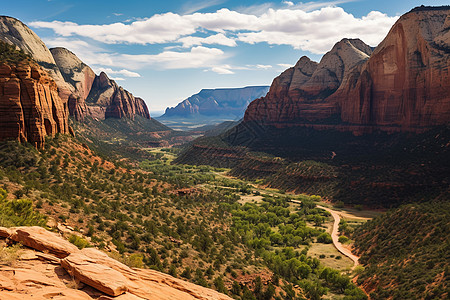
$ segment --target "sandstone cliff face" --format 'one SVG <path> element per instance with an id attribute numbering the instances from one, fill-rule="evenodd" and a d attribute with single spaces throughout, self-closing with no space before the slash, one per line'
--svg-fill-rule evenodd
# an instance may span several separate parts
<path id="1" fill-rule="evenodd" d="M 251 87 L 220 89 L 203 89 L 198 93 L 184 100 L 175 107 L 167 108 L 165 114 L 161 117 L 187 117 L 199 115 L 206 116 L 231 116 L 235 118 L 241 118 L 249 103 L 254 100 L 267 94 L 269 87 L 265 86 L 249 86 Z"/>
<path id="2" fill-rule="evenodd" d="M 342 120 L 347 123 L 373 126 L 390 130 L 398 129 L 411 131 L 420 130 L 431 126 L 450 123 L 450 10 L 416 10 L 401 17 L 392 28 L 387 36 L 376 49 L 369 60 L 359 71 L 360 75 L 343 86 L 331 100 L 337 99 L 340 103 Z"/>
<path id="3" fill-rule="evenodd" d="M 59 95 L 64 102 L 66 102 L 73 91 L 72 87 L 65 81 L 50 51 L 43 42 L 33 31 L 20 21 L 14 18 L 5 16 L 0 16 L 0 40 L 14 45 L 28 54 L 42 67 L 46 70 L 56 83 L 58 88 Z"/>
<path id="4" fill-rule="evenodd" d="M 88 115 L 98 119 L 113 118 L 126 118 L 134 119 L 135 115 L 139 115 L 150 120 L 150 115 L 147 107 L 143 99 L 134 96 L 120 86 L 113 80 L 109 79 L 105 72 L 101 72 L 100 75 L 96 76 L 89 94 L 84 105 L 79 105 L 82 107 L 81 110 L 85 111 L 84 116 Z"/>
<path id="5" fill-rule="evenodd" d="M 351 71 L 353 67 L 367 60 L 372 51 L 371 48 L 358 39 L 344 39 L 335 45 L 331 51 L 324 55 L 320 63 L 313 62 L 305 56 L 300 59 L 294 67 L 287 70 L 274 80 L 269 92 L 266 97 L 256 100 L 250 104 L 245 114 L 245 121 L 262 121 L 273 124 L 289 123 L 293 121 L 314 121 L 327 118 L 338 112 L 338 108 L 335 102 L 325 101 L 328 96 L 336 91 Z"/>
<path id="6" fill-rule="evenodd" d="M 0 63 L 0 140 L 5 139 L 17 139 L 21 141 L 27 141 L 33 144 L 37 147 L 42 147 L 46 135 L 53 136 L 57 133 L 69 133 L 67 109 L 58 94 L 56 85 L 50 76 L 34 63 L 29 62 L 25 62 L 17 65 L 18 66 Z"/>
<path id="7" fill-rule="evenodd" d="M 392 28 L 387 36 L 372 53 L 370 48 L 359 40 L 343 40 L 335 45 L 331 51 L 326 54 L 318 65 L 303 56 L 295 67 L 287 70 L 274 80 L 267 96 L 251 103 L 245 114 L 244 121 L 256 121 L 279 127 L 294 126 L 309 126 L 318 129 L 336 129 L 342 131 L 351 131 L 356 134 L 378 130 L 391 132 L 396 131 L 423 131 L 435 125 L 449 124 L 450 118 L 450 11 L 447 7 L 439 8 L 418 8 L 402 16 Z"/>
<path id="8" fill-rule="evenodd" d="M 85 100 L 89 94 L 96 75 L 90 67 L 85 64 L 72 52 L 62 47 L 49 49 L 64 79 L 71 87 L 72 94 L 68 97 L 68 106 L 70 115 L 74 117 L 77 120 L 81 120 L 86 113 Z"/>

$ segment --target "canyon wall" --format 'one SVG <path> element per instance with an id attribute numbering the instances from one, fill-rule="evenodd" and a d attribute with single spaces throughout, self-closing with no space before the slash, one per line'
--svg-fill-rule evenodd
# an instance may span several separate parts
<path id="1" fill-rule="evenodd" d="M 335 129 L 360 134 L 378 130 L 390 132 L 399 131 L 423 132 L 433 126 L 449 124 L 450 117 L 450 9 L 443 7 L 436 8 L 417 8 L 402 16 L 392 28 L 386 37 L 372 53 L 372 49 L 359 40 L 344 39 L 338 43 L 324 56 L 319 64 L 311 61 L 306 57 L 302 57 L 294 67 L 287 70 L 274 80 L 267 96 L 253 101 L 249 106 L 245 114 L 244 121 L 256 121 L 277 127 L 306 126 L 318 129 Z"/>
<path id="2" fill-rule="evenodd" d="M 29 62 L 24 62 L 16 65 L 12 65 L 0 62 L 0 140 L 7 139 L 16 139 L 22 141 L 27 141 L 39 148 L 44 146 L 45 136 L 53 136 L 58 133 L 70 133 L 70 128 L 68 124 L 68 119 L 67 110 L 64 103 L 59 96 L 56 84 L 52 78 L 36 64 Z"/>

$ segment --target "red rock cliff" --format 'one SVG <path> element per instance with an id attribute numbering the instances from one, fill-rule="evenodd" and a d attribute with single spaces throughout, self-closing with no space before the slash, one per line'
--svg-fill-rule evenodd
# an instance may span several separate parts
<path id="1" fill-rule="evenodd" d="M 113 118 L 121 118 L 126 117 L 134 120 L 135 115 L 139 115 L 150 120 L 150 115 L 147 107 L 144 101 L 140 98 L 134 97 L 131 93 L 119 86 L 117 84 L 114 80 L 109 79 L 107 75 L 102 71 L 99 76 L 96 76 L 89 94 L 86 100 L 86 106 L 87 114 L 98 119 Z"/>
<path id="2" fill-rule="evenodd" d="M 321 128 L 333 128 L 352 131 L 358 133 L 375 130 L 396 131 L 422 131 L 434 125 L 449 124 L 450 117 L 450 8 L 418 8 L 400 18 L 392 28 L 386 37 L 373 52 L 359 40 L 343 40 L 334 46 L 332 50 L 326 54 L 318 65 L 305 57 L 301 58 L 295 67 L 287 70 L 274 80 L 267 96 L 254 101 L 249 106 L 244 116 L 244 121 L 259 121 L 279 127 L 305 125 Z"/>
<path id="3" fill-rule="evenodd" d="M 344 79 L 353 67 L 368 59 L 371 52 L 371 48 L 358 39 L 344 39 L 336 44 L 331 51 L 324 55 L 320 63 L 313 62 L 305 56 L 301 58 L 294 67 L 287 70 L 274 80 L 267 96 L 254 101 L 249 105 L 244 118 L 247 121 L 263 121 L 267 123 L 280 125 L 284 123 L 290 123 L 294 121 L 313 121 L 327 118 L 338 112 L 338 107 L 336 102 L 325 101 L 327 97 L 338 89 Z"/>
<path id="4" fill-rule="evenodd" d="M 0 62 L 0 140 L 7 139 L 17 139 L 21 141 L 27 141 L 39 147 L 43 146 L 46 135 L 53 136 L 57 133 L 69 133 L 68 116 L 67 110 L 58 94 L 57 86 L 47 73 L 34 63 L 24 62 L 17 65 L 11 65 Z"/>
<path id="5" fill-rule="evenodd" d="M 330 100 L 339 100 L 341 108 L 341 117 L 343 121 L 354 124 L 371 125 L 381 129 L 384 127 L 410 131 L 419 130 L 431 126 L 450 123 L 450 10 L 446 10 L 419 10 L 411 12 L 401 17 L 392 28 L 386 38 L 381 42 L 365 65 L 361 69 L 357 80 L 351 80 L 338 91 Z"/>

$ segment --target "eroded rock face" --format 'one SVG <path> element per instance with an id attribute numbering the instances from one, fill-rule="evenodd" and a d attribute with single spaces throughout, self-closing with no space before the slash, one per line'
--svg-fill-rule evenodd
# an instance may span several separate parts
<path id="1" fill-rule="evenodd" d="M 0 140 L 5 139 L 17 139 L 21 141 L 27 141 L 33 144 L 37 147 L 43 147 L 45 136 L 53 136 L 57 133 L 69 134 L 68 115 L 68 111 L 66 105 L 58 95 L 57 86 L 50 76 L 34 63 L 28 62 L 24 62 L 17 65 L 11 65 L 0 63 Z"/>
<path id="2" fill-rule="evenodd" d="M 397 127 L 401 130 L 413 131 L 436 125 L 448 124 L 450 117 L 450 10 L 432 10 L 420 11 L 411 12 L 401 17 L 392 28 L 387 36 L 376 49 L 369 60 L 361 69 L 357 80 L 350 80 L 336 94 L 333 98 L 340 101 L 342 121 L 349 123 L 391 128 Z"/>
<path id="3" fill-rule="evenodd" d="M 87 116 L 102 119 L 110 117 L 117 118 L 127 117 L 133 119 L 136 113 L 146 118 L 151 118 L 146 104 L 142 99 L 133 97 L 133 95 L 119 86 L 112 80 L 102 78 L 95 83 L 96 79 L 104 75 L 96 76 L 90 67 L 85 64 L 72 52 L 64 48 L 54 48 L 49 50 L 40 38 L 28 27 L 20 21 L 12 17 L 0 16 L 0 40 L 14 45 L 28 54 L 45 70 L 56 83 L 58 93 L 69 112 L 76 120 L 81 121 Z M 90 96 L 90 102 L 86 103 L 87 96 Z M 90 95 L 91 89 L 94 89 L 94 93 Z M 101 102 L 96 103 L 99 97 Z"/>
<path id="4" fill-rule="evenodd" d="M 71 86 L 65 81 L 50 51 L 39 37 L 27 26 L 20 21 L 14 18 L 5 16 L 0 16 L 0 40 L 14 45 L 28 54 L 42 67 L 47 71 L 51 78 L 55 81 L 58 88 L 58 94 L 65 104 L 73 91 Z"/>
<path id="5" fill-rule="evenodd" d="M 147 107 L 145 103 L 141 98 L 135 97 L 129 92 L 122 87 L 117 85 L 117 83 L 113 80 L 109 79 L 105 72 L 101 72 L 100 75 L 96 76 L 89 94 L 86 100 L 86 108 L 81 108 L 87 112 L 85 114 L 99 119 L 112 118 L 122 118 L 126 117 L 134 120 L 134 115 L 139 115 L 150 120 L 150 115 Z"/>
<path id="6" fill-rule="evenodd" d="M 303 56 L 295 67 L 287 70 L 274 80 L 267 96 L 251 103 L 245 114 L 244 121 L 256 121 L 277 127 L 300 126 L 307 126 L 319 129 L 334 129 L 342 131 L 351 131 L 355 134 L 380 130 L 389 132 L 402 131 L 422 132 L 432 126 L 449 124 L 450 118 L 450 9 L 442 8 L 418 8 L 400 18 L 392 28 L 386 37 L 371 55 L 371 49 L 359 40 L 351 40 L 345 39 L 335 45 L 331 51 L 326 54 L 318 65 Z"/>
<path id="7" fill-rule="evenodd" d="M 36 250 L 18 250 L 18 258 L 11 267 L 0 263 L 0 299 L 29 299 L 31 294 L 33 299 L 119 299 L 128 300 L 148 299 L 171 300 L 175 299 L 200 300 L 231 300 L 231 298 L 216 291 L 193 284 L 153 270 L 139 269 L 133 269 L 109 257 L 105 252 L 92 248 L 87 248 L 80 250 L 61 237 L 40 227 L 26 227 L 4 228 L 0 227 L 1 236 L 20 243 Z M 44 252 L 50 252 L 59 257 L 64 257 L 60 260 Z"/>
<path id="8" fill-rule="evenodd" d="M 73 52 L 61 47 L 49 49 L 66 83 L 70 85 L 72 93 L 68 99 L 68 106 L 70 115 L 74 117 L 77 120 L 82 120 L 87 112 L 85 101 L 92 87 L 96 75 L 90 67 L 84 64 Z"/>
<path id="9" fill-rule="evenodd" d="M 358 39 L 343 39 L 335 45 L 331 51 L 324 55 L 320 63 L 313 62 L 305 56 L 301 58 L 294 67 L 287 70 L 274 80 L 269 92 L 266 97 L 256 100 L 250 104 L 245 114 L 245 121 L 261 121 L 278 124 L 283 123 L 289 123 L 294 120 L 313 121 L 329 117 L 337 112 L 338 108 L 335 102 L 325 101 L 327 97 L 338 89 L 344 79 L 353 67 L 367 60 L 372 51 L 370 47 Z"/>

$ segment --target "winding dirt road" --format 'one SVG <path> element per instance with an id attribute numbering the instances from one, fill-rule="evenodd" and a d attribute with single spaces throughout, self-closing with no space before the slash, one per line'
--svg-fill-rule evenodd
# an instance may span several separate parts
<path id="1" fill-rule="evenodd" d="M 352 253 L 349 249 L 345 248 L 338 240 L 339 236 L 338 231 L 339 225 L 341 218 L 339 214 L 335 211 L 323 206 L 317 205 L 316 207 L 320 208 L 327 211 L 331 213 L 332 217 L 334 218 L 334 222 L 331 235 L 333 243 L 335 247 L 339 252 L 348 257 L 354 262 L 354 266 L 351 268 L 355 268 L 359 263 L 359 257 L 358 257 Z"/>
<path id="2" fill-rule="evenodd" d="M 320 205 L 316 205 L 316 207 L 327 211 L 331 214 L 334 219 L 334 223 L 332 229 L 331 237 L 332 237 L 333 244 L 338 251 L 344 255 L 350 258 L 354 263 L 353 267 L 351 268 L 354 269 L 358 264 L 359 266 L 359 257 L 358 257 L 352 253 L 349 249 L 345 248 L 338 240 L 339 236 L 338 231 L 339 225 L 341 218 L 339 214 L 335 211 L 329 208 Z M 301 204 L 301 201 L 297 200 L 292 200 L 290 201 L 297 204 Z"/>

